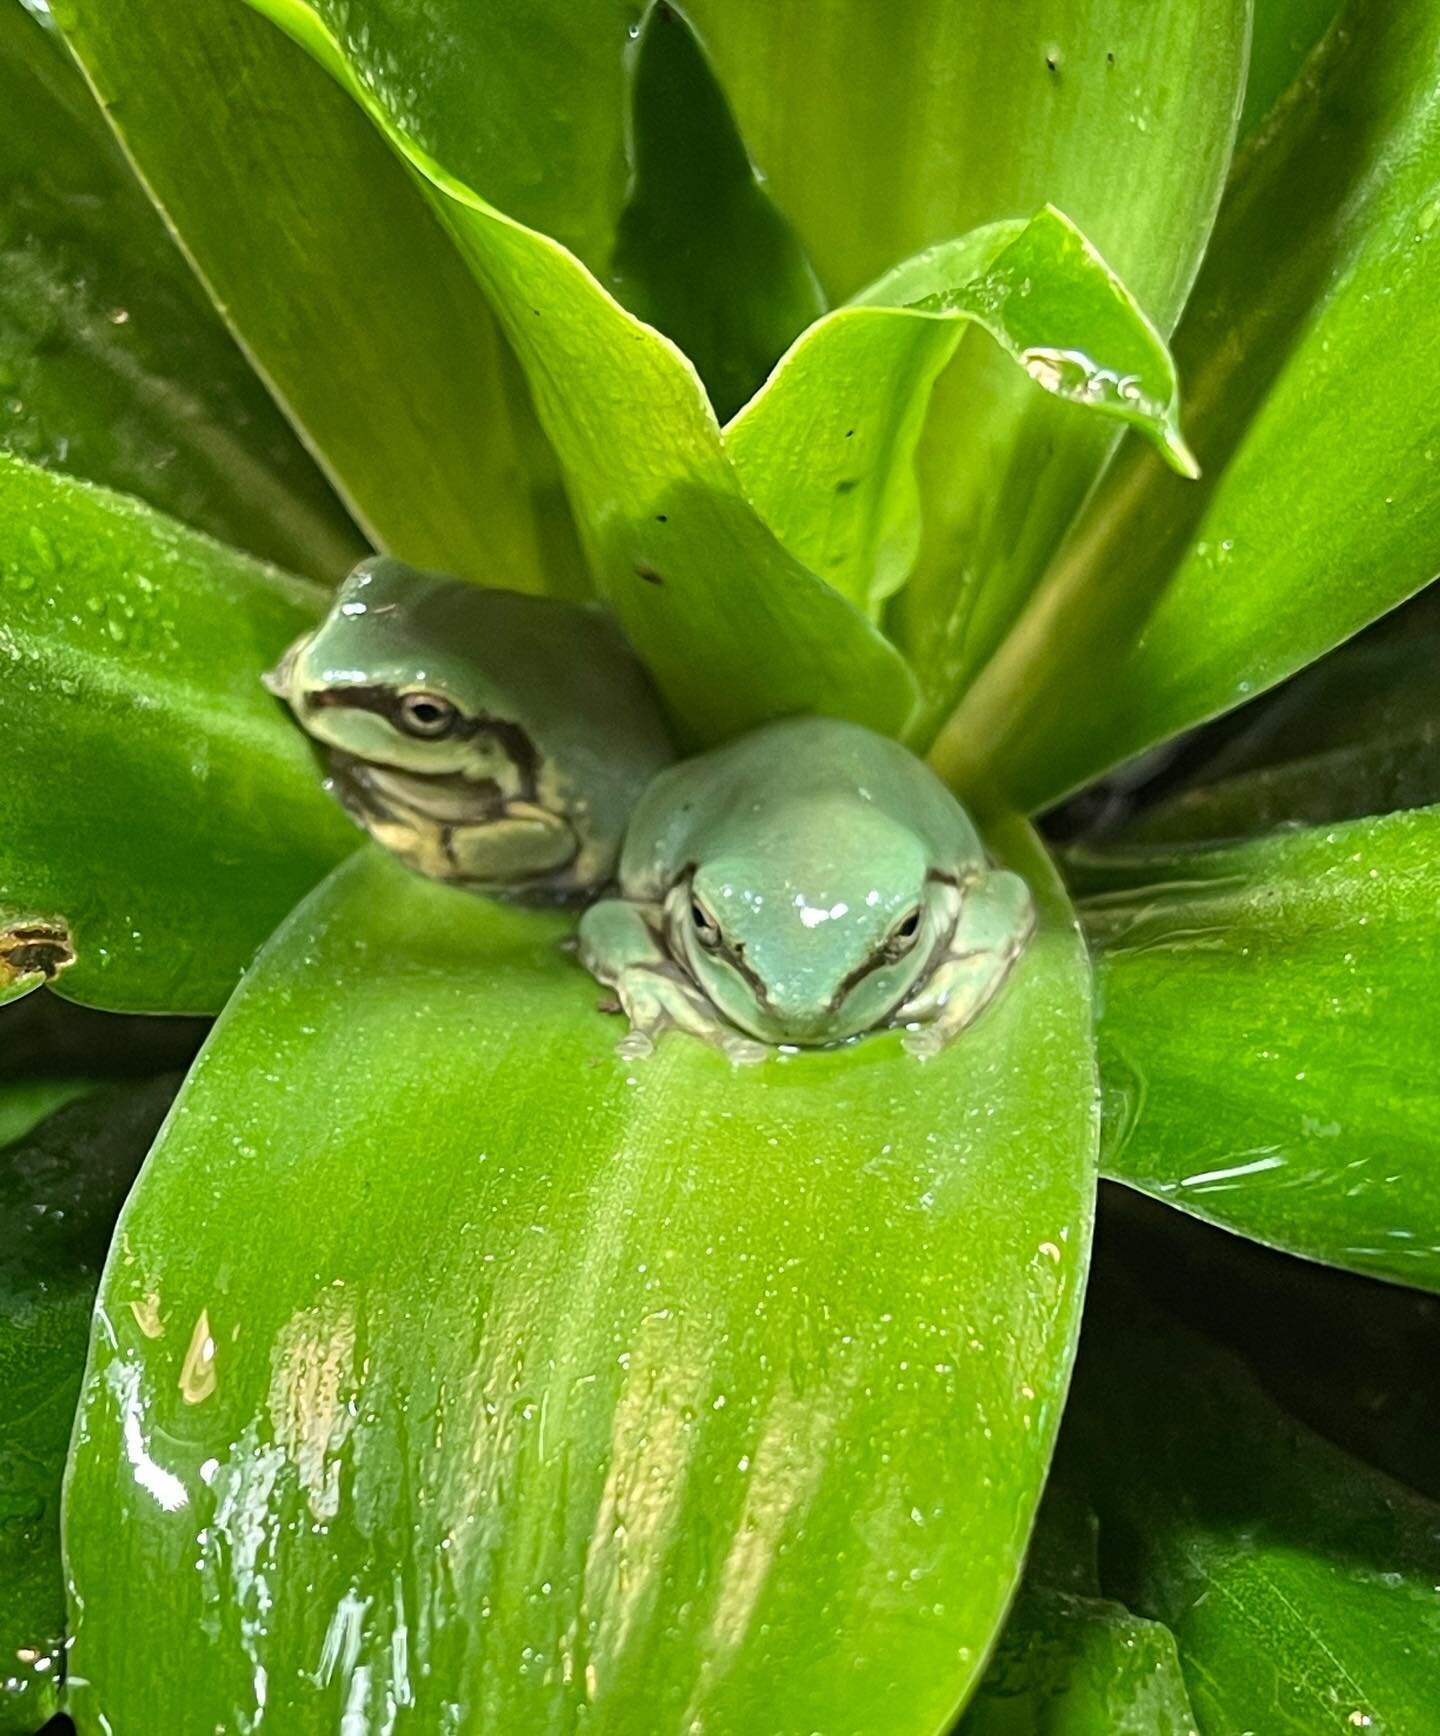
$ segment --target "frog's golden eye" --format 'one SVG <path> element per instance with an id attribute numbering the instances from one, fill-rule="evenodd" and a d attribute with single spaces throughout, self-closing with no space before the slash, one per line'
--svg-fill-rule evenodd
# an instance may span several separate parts
<path id="1" fill-rule="evenodd" d="M 721 944 L 722 936 L 719 924 L 698 899 L 692 897 L 690 904 L 691 922 L 700 945 L 708 950 L 717 949 Z"/>
<path id="2" fill-rule="evenodd" d="M 922 909 L 917 905 L 910 910 L 891 930 L 884 944 L 883 953 L 887 959 L 896 960 L 902 957 L 912 949 L 920 935 L 922 923 Z"/>
<path id="3" fill-rule="evenodd" d="M 418 738 L 430 740 L 444 739 L 454 731 L 460 716 L 458 709 L 442 695 L 422 691 L 405 694 L 401 697 L 395 710 L 395 721 L 404 732 Z"/>

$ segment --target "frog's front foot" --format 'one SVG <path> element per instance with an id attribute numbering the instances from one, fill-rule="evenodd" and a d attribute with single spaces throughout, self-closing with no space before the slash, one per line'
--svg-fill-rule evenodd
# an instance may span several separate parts
<path id="1" fill-rule="evenodd" d="M 1035 902 L 1025 881 L 1009 870 L 990 870 L 965 888 L 961 908 L 947 949 L 941 954 L 920 989 L 895 1013 L 894 1024 L 910 1027 L 903 1041 L 907 1051 L 925 1059 L 936 1054 L 972 1023 L 999 993 L 1036 926 Z"/>
<path id="2" fill-rule="evenodd" d="M 661 937 L 658 909 L 649 914 L 648 907 L 620 899 L 608 899 L 591 906 L 582 917 L 578 936 L 580 961 L 598 981 L 612 988 L 631 1027 L 616 1049 L 624 1059 L 640 1059 L 652 1053 L 656 1040 L 669 1029 L 680 1029 L 719 1048 L 736 1064 L 750 1064 L 764 1059 L 766 1046 L 738 1033 L 720 1019 L 708 1000 L 669 956 Z"/>

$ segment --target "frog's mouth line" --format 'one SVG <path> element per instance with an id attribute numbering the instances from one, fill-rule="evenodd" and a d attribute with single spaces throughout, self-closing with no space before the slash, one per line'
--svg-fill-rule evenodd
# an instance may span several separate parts
<path id="1" fill-rule="evenodd" d="M 348 812 L 365 828 L 394 827 L 434 843 L 451 870 L 448 879 L 485 888 L 515 882 L 548 880 L 570 868 L 580 853 L 581 840 L 570 818 L 538 802 L 528 787 L 509 794 L 493 779 L 472 779 L 459 772 L 435 773 L 400 772 L 376 766 L 334 748 L 326 755 L 335 792 Z M 568 852 L 527 875 L 512 872 L 503 879 L 490 880 L 466 872 L 455 851 L 455 833 L 501 827 L 508 822 L 543 823 L 567 835 Z"/>

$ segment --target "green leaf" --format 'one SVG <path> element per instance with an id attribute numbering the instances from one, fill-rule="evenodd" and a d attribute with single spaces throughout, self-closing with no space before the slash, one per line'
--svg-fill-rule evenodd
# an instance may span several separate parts
<path id="1" fill-rule="evenodd" d="M 67 1495 L 67 1555 L 72 1578 L 79 1727 L 203 1729 L 254 1707 L 257 1667 L 268 1684 L 267 1714 L 298 1736 L 404 1702 L 418 1728 L 777 1730 L 933 1736 L 977 1674 L 1014 1582 L 1064 1393 L 1086 1260 L 1093 1171 L 1087 972 L 1082 948 L 1039 848 L 1014 825 L 993 840 L 1040 892 L 1044 925 L 1005 995 L 970 1034 L 930 1063 L 903 1053 L 897 1034 L 737 1070 L 709 1046 L 673 1036 L 645 1063 L 620 1061 L 593 983 L 558 945 L 567 922 L 424 883 L 371 851 L 352 859 L 276 936 L 217 1026 L 127 1209 L 103 1298 Z M 121 1610 L 147 1609 L 148 1646 L 127 1643 Z M 129 1304 L 148 1296 L 164 1331 L 143 1333 Z M 188 1668 L 157 1673 L 153 1661 L 180 1646 Z"/>
<path id="2" fill-rule="evenodd" d="M 5 459 L 0 459 L 0 729 L 7 760 L 0 809 L 0 975 L 29 987 L 51 975 L 58 992 L 90 1004 L 131 1011 L 218 1011 L 253 952 L 283 915 L 358 838 L 326 795 L 304 741 L 260 685 L 259 675 L 320 612 L 325 593 L 211 542 L 133 501 Z"/>
<path id="3" fill-rule="evenodd" d="M 829 0 L 803 9 L 687 0 L 687 8 L 717 68 L 751 152 L 835 299 L 846 299 L 898 260 L 1000 217 L 1023 217 L 1049 199 L 1071 214 L 1157 319 L 1168 326 L 1194 277 L 1228 158 L 1230 133 L 1244 78 L 1250 7 L 1228 1 L 1201 9 L 1167 0 L 1136 9 L 1118 0 L 1015 0 L 999 10 L 927 0 L 880 8 L 863 0 Z"/>
<path id="4" fill-rule="evenodd" d="M 1088 1326 L 1063 1448 L 1080 1458 L 1099 1517 L 1108 1588 L 1173 1630 L 1200 1728 L 1206 1732 L 1263 1731 L 1266 1736 L 1348 1736 L 1352 1730 L 1426 1730 L 1435 1712 L 1435 1659 L 1440 1643 L 1440 1509 L 1329 1444 L 1278 1410 L 1242 1365 L 1201 1338 L 1158 1319 L 1130 1293 L 1111 1298 L 1104 1325 Z"/>
<path id="5" fill-rule="evenodd" d="M 718 424 L 695 370 L 669 341 L 625 311 L 562 245 L 503 216 L 423 152 L 370 93 L 342 47 L 303 0 L 254 0 L 351 89 L 427 187 L 527 372 L 540 418 L 560 459 L 601 590 L 682 726 L 701 739 L 722 739 L 775 715 L 806 711 L 846 716 L 893 735 L 904 729 L 915 698 L 913 676 L 893 646 L 850 604 L 790 557 L 746 500 L 724 450 Z"/>
<path id="6" fill-rule="evenodd" d="M 92 98 L 56 36 L 13 0 L 0 8 L 0 448 L 138 496 L 213 534 L 313 575 L 344 568 L 362 549 L 356 532 L 216 316 L 118 150 Z"/>
<path id="7" fill-rule="evenodd" d="M 1162 1624 L 1142 1619 L 1101 1593 L 1097 1553 L 1098 1521 L 1064 1462 L 1052 1470 L 1038 1516 L 1023 1580 L 992 1659 L 955 1736 L 1198 1736 L 1173 1637 Z"/>
<path id="8" fill-rule="evenodd" d="M 796 228 L 833 300 L 844 300 L 902 258 L 997 219 L 1026 217 L 1048 200 L 1069 214 L 1120 276 L 1162 333 L 1170 332 L 1200 262 L 1223 181 L 1244 77 L 1249 5 L 1240 0 L 1205 6 L 1166 0 L 1139 7 L 1116 0 L 1014 0 L 1001 7 L 923 0 L 888 7 L 869 0 L 829 0 L 803 7 L 690 0 L 690 9 L 773 195 Z M 1113 432 L 1039 396 L 988 346 L 969 342 L 940 379 L 919 453 L 925 527 L 915 577 L 897 601 L 890 624 L 920 672 L 926 700 L 925 734 L 933 733 L 1010 624 L 1051 558 L 1113 445 Z"/>
<path id="9" fill-rule="evenodd" d="M 308 8 L 326 34 L 343 43 L 368 91 L 395 114 L 416 146 L 506 214 L 559 240 L 599 276 L 606 268 L 627 189 L 626 64 L 646 0 L 528 0 L 520 9 L 504 0 L 316 0 Z"/>
<path id="10" fill-rule="evenodd" d="M 179 8 L 138 0 L 57 0 L 53 10 L 135 163 L 247 351 L 361 524 L 375 541 L 414 562 L 512 588 L 582 593 L 588 584 L 561 487 L 517 370 L 483 302 L 409 177 L 343 95 L 235 0 L 198 0 Z"/>
<path id="11" fill-rule="evenodd" d="M 171 1077 L 102 1089 L 87 1100 L 61 1109 L 0 1157 L 0 1389 L 6 1396 L 0 1423 L 0 1658 L 0 1736 L 30 1736 L 56 1708 L 57 1676 L 63 1667 L 65 1610 L 60 1551 L 60 1486 L 85 1357 L 92 1303 L 115 1217 L 179 1082 Z"/>
<path id="12" fill-rule="evenodd" d="M 761 185 L 707 57 L 685 17 L 665 0 L 655 0 L 644 17 L 632 59 L 630 96 L 633 173 L 630 195 L 618 225 L 610 278 L 617 294 L 631 310 L 674 340 L 696 366 L 721 421 L 727 420 L 751 396 L 795 337 L 825 311 L 826 301 L 804 251 Z"/>
<path id="13" fill-rule="evenodd" d="M 13 1145 L 24 1138 L 44 1119 L 67 1104 L 87 1095 L 97 1087 L 93 1078 L 50 1078 L 0 1080 L 0 1150 Z"/>
<path id="14" fill-rule="evenodd" d="M 974 774 L 981 743 L 998 795 L 1026 808 L 1044 805 L 1145 746 L 1230 708 L 1316 658 L 1431 580 L 1440 543 L 1440 452 L 1428 410 L 1440 393 L 1440 328 L 1432 317 L 1435 250 L 1440 247 L 1440 105 L 1428 69 L 1440 55 L 1440 12 L 1355 0 L 1345 29 L 1331 33 L 1321 67 L 1308 74 L 1238 172 L 1175 351 L 1187 388 L 1187 426 L 1206 474 L 1199 488 L 1177 489 L 1145 454 L 1131 450 L 1109 474 L 1062 564 L 958 712 L 936 759 L 962 787 Z"/>
<path id="15" fill-rule="evenodd" d="M 1440 694 L 1434 674 L 1440 666 L 1440 631 L 1416 620 L 1413 631 L 1377 638 L 1370 635 L 1343 647 L 1291 680 L 1257 710 L 1251 723 L 1204 763 L 1186 786 L 1160 804 L 1143 812 L 1125 833 L 1127 843 L 1179 842 L 1244 836 L 1285 823 L 1318 824 L 1440 803 Z M 1440 604 L 1440 587 L 1430 594 Z"/>
<path id="16" fill-rule="evenodd" d="M 1200 851 L 1098 851 L 1072 859 L 1086 927 L 1099 952 L 1100 1048 L 1106 1112 L 1105 1173 L 1205 1218 L 1295 1253 L 1429 1288 L 1440 1288 L 1440 1171 L 1434 1148 L 1440 1101 L 1440 1021 L 1433 1012 L 1435 912 L 1440 901 L 1440 809 L 1431 808 Z"/>
<path id="17" fill-rule="evenodd" d="M 1198 1736 L 1173 1635 L 1161 1623 L 1144 1620 L 1113 1601 L 1026 1585 L 1012 1610 L 995 1657 L 956 1736 Z"/>
<path id="18" fill-rule="evenodd" d="M 1248 70 L 1239 132 L 1242 141 L 1247 143 L 1270 117 L 1318 44 L 1344 8 L 1344 0 L 1255 0 Z"/>
<path id="19" fill-rule="evenodd" d="M 873 608 L 907 579 L 920 542 L 921 504 L 913 466 L 934 382 L 973 321 L 1042 389 L 1091 411 L 1143 427 L 1181 471 L 1194 469 L 1179 433 L 1174 370 L 1163 342 L 1105 262 L 1063 214 L 1046 206 L 1026 224 L 995 223 L 902 264 L 845 308 L 832 313 L 804 333 L 760 392 L 725 431 L 728 450 L 751 500 L 793 554 L 862 607 Z"/>

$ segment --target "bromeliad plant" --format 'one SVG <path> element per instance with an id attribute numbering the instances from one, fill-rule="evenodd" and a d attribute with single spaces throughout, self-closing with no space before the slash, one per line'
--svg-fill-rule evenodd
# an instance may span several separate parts
<path id="1" fill-rule="evenodd" d="M 1440 9 L 1314 0 L 871 4 L 489 0 L 67 0 L 42 19 L 0 0 L 1 705 L 7 773 L 0 801 L 0 1188 L 0 1640 L 10 1661 L 0 1729 L 33 1731 L 60 1703 L 84 1732 L 664 1732 L 740 1736 L 976 1732 L 1425 1730 L 1440 1716 L 1440 1484 L 1425 1448 L 1436 1326 L 1403 1292 L 1288 1259 L 1439 1289 L 1435 615 L 1423 598 L 1342 645 L 1426 585 L 1440 562 L 1440 338 L 1433 312 L 1440 227 Z M 743 1068 L 683 1033 L 632 1061 L 567 944 L 574 913 L 508 905 L 406 871 L 350 828 L 261 675 L 326 612 L 330 590 L 369 547 L 485 585 L 603 605 L 645 664 L 683 752 L 798 714 L 850 719 L 929 757 L 1036 900 L 1038 925 L 997 1002 L 943 1052 L 921 1060 L 892 1031 Z M 1037 1526 L 1076 1350 L 1099 1172 L 1118 1180 L 1081 1365 Z M 57 998 L 118 1014 L 221 1015 L 174 1097 L 193 1025 L 57 1014 Z M 1245 1295 L 1287 1331 L 1284 1356 L 1245 1317 Z"/>

